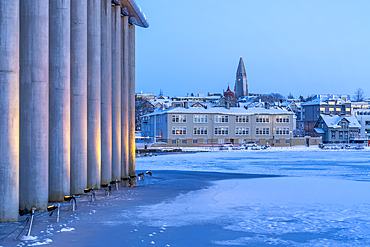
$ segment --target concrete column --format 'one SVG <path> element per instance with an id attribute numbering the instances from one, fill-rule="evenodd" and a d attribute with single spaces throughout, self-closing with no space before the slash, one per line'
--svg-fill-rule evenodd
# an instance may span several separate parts
<path id="1" fill-rule="evenodd" d="M 129 98 L 129 154 L 129 176 L 135 176 L 135 25 L 129 25 Z"/>
<path id="2" fill-rule="evenodd" d="M 35 0 L 31 2 L 26 0 L 20 0 L 20 104 L 20 160 L 19 205 L 21 209 L 34 207 L 38 210 L 45 210 L 48 203 L 48 154 L 49 100 L 49 0 Z"/>
<path id="3" fill-rule="evenodd" d="M 129 57 L 129 37 L 128 24 L 129 16 L 122 16 L 122 39 L 123 37 L 122 44 L 122 53 L 121 51 L 122 57 L 122 85 L 121 83 L 122 91 L 122 99 L 121 104 L 122 116 L 121 120 L 122 132 L 122 144 L 121 176 L 123 178 L 127 178 L 129 175 L 129 99 L 128 95 L 129 85 L 129 63 L 128 65 Z"/>
<path id="4" fill-rule="evenodd" d="M 70 0 L 49 0 L 49 20 L 52 24 L 49 28 L 49 86 L 50 90 L 49 95 L 49 184 L 49 201 L 54 202 L 63 201 L 64 196 L 70 194 Z"/>
<path id="5" fill-rule="evenodd" d="M 2 0 L 0 3 L 0 52 L 1 56 L 0 63 L 0 182 L 0 222 L 5 222 L 18 221 L 19 203 L 19 1 L 7 0 Z"/>
<path id="6" fill-rule="evenodd" d="M 119 182 L 121 179 L 121 37 L 122 33 L 121 24 L 121 10 L 119 5 L 112 6 L 112 74 L 112 181 L 118 180 Z"/>
<path id="7" fill-rule="evenodd" d="M 102 0 L 101 19 L 101 183 L 108 183 L 112 181 L 112 56 L 111 13 L 112 8 L 111 5 L 111 0 Z"/>
<path id="8" fill-rule="evenodd" d="M 87 4 L 88 13 L 87 20 L 87 29 L 88 33 L 87 44 L 87 92 L 87 169 L 87 187 L 92 188 L 99 189 L 101 184 L 101 59 L 100 61 L 101 53 L 101 0 L 89 0 Z"/>
<path id="9" fill-rule="evenodd" d="M 87 186 L 87 4 L 88 0 L 71 0 L 71 185 L 71 194 L 82 194 Z"/>

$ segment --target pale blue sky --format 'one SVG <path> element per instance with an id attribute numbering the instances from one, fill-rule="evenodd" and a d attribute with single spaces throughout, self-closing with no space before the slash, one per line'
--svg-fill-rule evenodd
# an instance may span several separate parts
<path id="1" fill-rule="evenodd" d="M 353 95 L 355 90 L 360 87 L 364 90 L 366 96 L 370 96 L 370 1 L 312 0 L 298 1 L 284 0 L 231 0 L 225 1 L 213 0 L 136 0 L 145 14 L 150 25 L 148 29 L 137 28 L 136 63 L 136 92 L 158 93 L 161 88 L 165 95 L 185 95 L 191 93 L 221 92 L 229 84 L 233 90 L 236 71 L 240 55 L 243 58 L 247 72 L 249 91 L 253 93 L 264 93 L 277 92 L 286 95 L 291 92 L 294 96 L 314 94 L 341 93 Z"/>

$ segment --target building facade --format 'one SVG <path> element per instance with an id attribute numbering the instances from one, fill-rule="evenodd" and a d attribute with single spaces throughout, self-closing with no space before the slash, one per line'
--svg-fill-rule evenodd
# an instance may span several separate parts
<path id="1" fill-rule="evenodd" d="M 315 125 L 321 114 L 334 115 L 338 115 L 351 116 L 351 103 L 349 95 L 328 95 L 318 95 L 314 96 L 312 100 L 301 104 L 301 113 L 302 115 L 301 120 L 303 124 L 304 130 L 305 135 L 317 136 L 316 132 L 313 130 Z"/>
<path id="2" fill-rule="evenodd" d="M 314 127 L 314 129 L 322 138 L 323 143 L 354 143 L 362 141 L 360 134 L 361 125 L 354 116 L 340 116 L 320 115 L 320 116 Z"/>
<path id="3" fill-rule="evenodd" d="M 295 118 L 294 113 L 278 109 L 266 109 L 262 108 L 256 109 L 248 109 L 236 107 L 228 109 L 224 108 L 209 108 L 207 109 L 198 107 L 196 108 L 175 108 L 161 111 L 159 110 L 142 117 L 142 137 L 156 137 L 156 140 L 164 142 L 168 146 L 183 146 L 220 145 L 225 143 L 242 144 L 250 141 L 254 141 L 258 144 L 268 144 L 278 146 L 289 146 L 295 124 Z"/>

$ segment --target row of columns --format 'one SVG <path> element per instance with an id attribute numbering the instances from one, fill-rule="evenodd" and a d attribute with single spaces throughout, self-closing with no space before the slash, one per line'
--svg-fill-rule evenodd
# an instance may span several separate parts
<path id="1" fill-rule="evenodd" d="M 45 210 L 49 201 L 55 202 L 62 201 L 66 194 L 82 194 L 86 187 L 99 189 L 102 184 L 135 176 L 135 26 L 129 23 L 129 16 L 122 15 L 121 6 L 118 2 L 112 5 L 111 0 L 0 0 L 0 178 L 0 222 L 18 221 L 18 209 L 35 207 L 39 210 Z"/>

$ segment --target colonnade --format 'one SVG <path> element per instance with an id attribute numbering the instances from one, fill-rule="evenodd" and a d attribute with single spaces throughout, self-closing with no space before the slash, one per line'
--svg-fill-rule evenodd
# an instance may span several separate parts
<path id="1" fill-rule="evenodd" d="M 61 202 L 66 194 L 82 194 L 86 187 L 99 189 L 102 184 L 135 176 L 135 26 L 148 27 L 145 17 L 133 0 L 9 0 L 0 0 L 0 7 L 0 222 L 18 221 L 18 209 L 35 207 L 39 210 L 45 210 L 49 202 Z"/>

